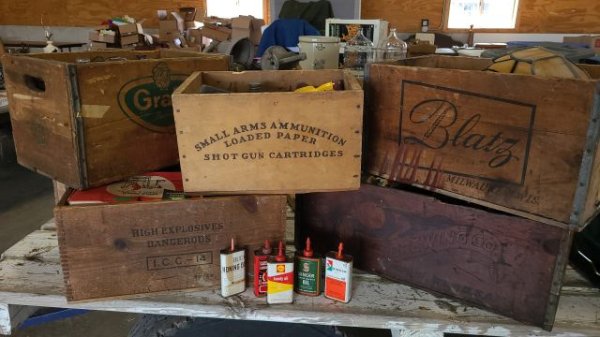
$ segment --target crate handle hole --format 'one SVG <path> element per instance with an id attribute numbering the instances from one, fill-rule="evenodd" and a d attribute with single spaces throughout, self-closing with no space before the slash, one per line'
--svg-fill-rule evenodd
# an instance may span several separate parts
<path id="1" fill-rule="evenodd" d="M 45 92 L 46 88 L 45 81 L 41 78 L 28 75 L 24 75 L 24 77 L 25 85 L 31 90 L 37 92 Z"/>

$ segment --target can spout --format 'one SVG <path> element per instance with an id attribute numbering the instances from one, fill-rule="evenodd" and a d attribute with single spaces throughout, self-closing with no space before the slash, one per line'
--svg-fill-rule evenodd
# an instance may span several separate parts
<path id="1" fill-rule="evenodd" d="M 342 259 L 344 258 L 343 249 L 343 242 L 340 242 L 338 246 L 338 250 L 336 256 L 337 259 Z"/>
<path id="2" fill-rule="evenodd" d="M 311 246 L 311 242 L 309 237 L 307 237 L 306 241 L 305 248 L 303 251 L 303 256 L 306 257 L 313 257 L 314 253 Z"/>

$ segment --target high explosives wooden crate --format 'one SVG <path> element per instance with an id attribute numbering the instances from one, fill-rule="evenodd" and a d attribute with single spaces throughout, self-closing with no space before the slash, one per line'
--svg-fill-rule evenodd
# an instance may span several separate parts
<path id="1" fill-rule="evenodd" d="M 446 203 L 428 196 L 395 189 L 364 184 L 359 191 L 297 195 L 297 243 L 309 236 L 316 252 L 323 254 L 342 241 L 346 251 L 354 257 L 355 266 L 393 280 L 451 296 L 524 322 L 532 323 L 550 330 L 554 321 L 562 278 L 568 257 L 572 234 L 569 229 L 551 226 L 524 218 Z"/>
<path id="2" fill-rule="evenodd" d="M 261 196 L 237 196 L 209 197 L 176 201 L 161 201 L 106 205 L 67 206 L 64 199 L 55 211 L 61 260 L 66 287 L 66 297 L 70 301 L 115 297 L 183 289 L 218 289 L 220 285 L 219 251 L 228 247 L 232 238 L 236 239 L 236 244 L 252 252 L 262 246 L 265 239 L 275 242 L 284 238 L 286 215 L 286 197 L 281 195 Z M 251 255 L 246 258 L 248 270 L 252 270 Z"/>
<path id="3" fill-rule="evenodd" d="M 598 67 L 588 67 L 595 80 L 581 80 L 494 73 L 481 70 L 491 65 L 491 60 L 456 57 L 431 56 L 406 60 L 402 65 L 372 64 L 367 72 L 365 90 L 368 98 L 365 123 L 367 136 L 365 170 L 373 174 L 421 187 L 539 221 L 560 226 L 582 227 L 597 214 L 600 197 L 600 149 L 598 145 L 600 110 L 599 77 Z"/>
<path id="4" fill-rule="evenodd" d="M 195 192 L 278 193 L 347 190 L 358 189 L 360 181 L 362 133 L 363 91 L 356 79 L 350 74 L 340 70 L 320 70 L 316 71 L 269 71 L 236 73 L 226 72 L 197 72 L 187 79 L 173 95 L 178 145 L 185 190 Z M 297 87 L 309 85 L 317 87 L 331 81 L 343 84 L 343 90 L 299 93 L 293 92 Z M 203 85 L 225 91 L 224 93 L 200 93 Z M 250 87 L 260 86 L 260 92 L 250 92 Z"/>
<path id="5" fill-rule="evenodd" d="M 3 61 L 13 131 L 19 163 L 74 188 L 87 188 L 121 180 L 129 176 L 176 164 L 178 160 L 176 138 L 174 132 L 171 99 L 170 94 L 195 70 L 229 70 L 229 57 L 224 55 L 162 50 L 142 52 L 119 50 L 109 51 L 23 55 L 5 55 Z"/>

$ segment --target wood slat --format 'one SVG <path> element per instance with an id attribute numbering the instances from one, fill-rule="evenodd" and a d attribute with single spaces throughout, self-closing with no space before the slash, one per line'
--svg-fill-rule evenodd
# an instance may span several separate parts
<path id="1" fill-rule="evenodd" d="M 278 321 L 282 322 L 320 324 L 394 329 L 418 333 L 438 333 L 449 332 L 500 336 L 575 337 L 596 336 L 600 325 L 597 320 L 600 314 L 600 297 L 599 293 L 584 293 L 562 292 L 555 327 L 551 333 L 537 328 L 520 324 L 504 317 L 471 307 L 447 298 L 435 296 L 427 292 L 391 282 L 370 274 L 357 273 L 355 279 L 354 299 L 348 304 L 338 304 L 322 297 L 296 296 L 293 305 L 269 306 L 261 299 L 254 298 L 251 288 L 241 295 L 225 299 L 220 296 L 218 291 L 176 292 L 128 300 L 97 301 L 85 303 L 71 304 L 66 302 L 61 270 L 59 264 L 39 261 L 24 261 L 17 258 L 5 258 L 0 264 L 0 303 L 125 312 L 205 317 Z M 52 241 L 54 231 L 36 231 L 22 240 L 21 246 L 35 247 L 37 242 L 42 245 Z M 579 278 L 571 275 L 566 280 Z M 567 270 L 567 275 L 572 274 L 573 270 Z"/>

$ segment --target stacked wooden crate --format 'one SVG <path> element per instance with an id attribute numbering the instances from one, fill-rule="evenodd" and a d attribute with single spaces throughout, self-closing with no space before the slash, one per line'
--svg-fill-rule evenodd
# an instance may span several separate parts
<path id="1" fill-rule="evenodd" d="M 19 162 L 72 188 L 87 189 L 177 164 L 180 157 L 185 192 L 199 192 L 184 200 L 70 206 L 66 192 L 55 211 L 67 300 L 76 301 L 182 289 L 216 289 L 220 283 L 219 251 L 227 246 L 232 237 L 249 252 L 259 248 L 265 240 L 284 240 L 286 219 L 286 193 L 305 191 L 333 191 L 358 189 L 360 182 L 360 156 L 362 136 L 362 90 L 355 79 L 341 71 L 321 72 L 279 72 L 229 73 L 229 56 L 164 50 L 147 52 L 111 51 L 8 57 L 4 60 Z M 318 85 L 328 81 L 344 83 L 346 90 L 308 94 L 290 92 L 301 84 Z M 226 94 L 201 93 L 201 85 L 217 86 L 230 92 Z M 264 92 L 248 92 L 249 84 L 260 81 Z M 172 107 L 171 92 L 181 85 L 175 95 Z M 198 71 L 184 82 L 192 71 Z"/>
<path id="2" fill-rule="evenodd" d="M 345 241 L 348 251 L 356 254 L 356 265 L 395 280 L 456 297 L 523 321 L 550 328 L 554 320 L 563 271 L 567 262 L 573 231 L 579 230 L 597 214 L 600 188 L 598 130 L 600 103 L 598 80 L 578 80 L 495 73 L 482 71 L 492 62 L 488 59 L 431 56 L 406 60 L 400 64 L 372 64 L 366 77 L 365 148 L 363 170 L 387 186 L 394 185 L 402 189 L 365 185 L 356 193 L 312 194 L 299 199 L 300 221 L 299 234 L 324 238 L 315 245 L 322 252 L 339 240 Z"/>

